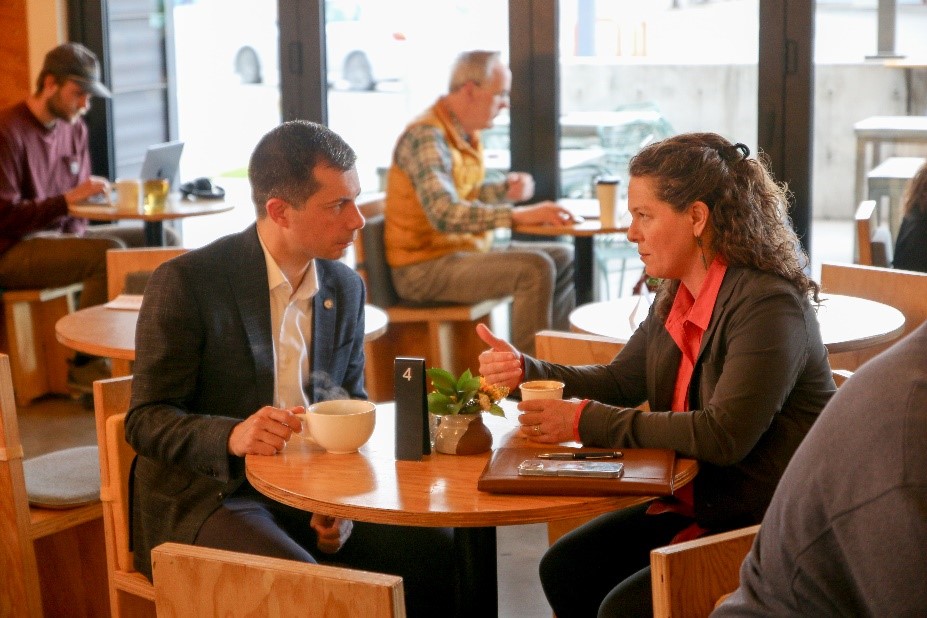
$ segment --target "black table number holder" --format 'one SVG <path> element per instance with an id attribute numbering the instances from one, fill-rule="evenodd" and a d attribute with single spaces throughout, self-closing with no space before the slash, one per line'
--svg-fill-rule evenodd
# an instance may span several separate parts
<path id="1" fill-rule="evenodd" d="M 427 403 L 425 363 L 424 358 L 397 357 L 394 363 L 394 395 L 396 414 L 396 444 L 395 455 L 397 460 L 421 461 L 424 455 L 430 454 L 431 450 Z"/>

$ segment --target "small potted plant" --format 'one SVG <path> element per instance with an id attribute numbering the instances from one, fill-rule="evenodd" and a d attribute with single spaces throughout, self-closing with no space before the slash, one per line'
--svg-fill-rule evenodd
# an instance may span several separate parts
<path id="1" fill-rule="evenodd" d="M 492 438 L 490 431 L 482 422 L 481 413 L 486 412 L 499 416 L 504 416 L 504 412 L 497 403 L 509 393 L 508 387 L 488 384 L 483 377 L 474 377 L 468 368 L 458 379 L 449 372 L 439 368 L 431 368 L 426 371 L 434 390 L 428 394 L 428 411 L 440 420 L 434 435 L 434 448 L 439 452 L 450 454 L 475 454 L 485 452 L 491 448 Z"/>

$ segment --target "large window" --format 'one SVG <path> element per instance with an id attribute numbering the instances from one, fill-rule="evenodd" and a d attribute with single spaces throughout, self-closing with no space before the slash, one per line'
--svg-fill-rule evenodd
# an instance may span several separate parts
<path id="1" fill-rule="evenodd" d="M 472 49 L 500 50 L 507 61 L 508 41 L 508 15 L 506 3 L 495 0 L 462 1 L 458 0 L 400 0 L 389 2 L 378 0 L 327 0 L 325 4 L 328 99 L 328 125 L 346 139 L 358 153 L 358 170 L 364 190 L 376 190 L 382 187 L 382 177 L 389 165 L 394 144 L 405 125 L 447 91 L 450 67 L 457 53 Z M 508 153 L 507 140 L 502 148 Z"/>

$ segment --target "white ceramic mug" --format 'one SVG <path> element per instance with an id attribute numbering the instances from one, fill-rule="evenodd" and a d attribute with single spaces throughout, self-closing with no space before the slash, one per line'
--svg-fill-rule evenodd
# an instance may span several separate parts
<path id="1" fill-rule="evenodd" d="M 116 179 L 115 185 L 117 196 L 117 210 L 125 212 L 139 212 L 141 207 L 142 185 L 141 180 L 137 179 Z"/>
<path id="2" fill-rule="evenodd" d="M 312 440 L 330 453 L 341 454 L 355 452 L 369 440 L 375 427 L 375 404 L 369 401 L 357 400 L 331 400 L 310 405 L 306 410 L 306 414 L 299 417 L 304 423 L 301 437 Z"/>
<path id="3" fill-rule="evenodd" d="M 564 383 L 552 380 L 538 380 L 534 381 L 525 382 L 520 385 L 522 400 L 547 399 L 562 399 L 563 395 Z"/>
<path id="4" fill-rule="evenodd" d="M 600 209 L 600 220 L 602 228 L 612 228 L 616 227 L 618 196 L 618 188 L 621 180 L 615 178 L 603 177 L 596 180 L 596 193 Z"/>

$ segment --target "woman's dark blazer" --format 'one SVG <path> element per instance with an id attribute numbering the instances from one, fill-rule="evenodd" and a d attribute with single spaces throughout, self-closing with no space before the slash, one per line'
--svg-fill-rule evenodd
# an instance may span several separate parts
<path id="1" fill-rule="evenodd" d="M 694 482 L 696 519 L 704 527 L 716 531 L 760 522 L 790 457 L 836 389 L 814 311 L 809 299 L 780 277 L 730 265 L 725 275 L 708 328 L 704 334 L 689 390 L 689 412 L 669 412 L 681 353 L 661 321 L 651 312 L 611 364 L 577 367 L 560 366 L 525 358 L 526 378 L 555 377 L 567 383 L 564 396 L 593 399 L 582 413 L 578 431 L 584 444 L 596 446 L 668 448 L 699 461 L 700 470 Z M 632 408 L 648 401 L 651 412 Z"/>
<path id="2" fill-rule="evenodd" d="M 165 541 L 192 543 L 203 521 L 245 481 L 243 459 L 227 453 L 227 441 L 233 426 L 265 405 L 273 405 L 274 363 L 267 269 L 254 224 L 245 230 L 166 262 L 155 271 L 146 287 L 136 334 L 136 356 L 131 407 L 126 420 L 126 438 L 138 454 L 132 491 L 132 533 L 136 568 L 151 578 L 150 549 Z M 357 273 L 338 261 L 316 260 L 319 290 L 313 299 L 312 383 L 306 387 L 313 401 L 342 397 L 364 398 L 364 287 Z"/>

